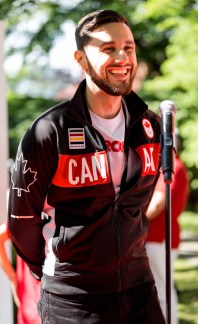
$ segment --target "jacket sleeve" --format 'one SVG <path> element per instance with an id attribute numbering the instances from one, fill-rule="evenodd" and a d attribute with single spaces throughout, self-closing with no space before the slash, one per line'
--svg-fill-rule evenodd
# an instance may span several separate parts
<path id="1" fill-rule="evenodd" d="M 33 275 L 39 280 L 42 275 L 42 268 L 45 257 L 45 243 L 42 231 L 43 227 L 47 221 L 42 218 L 42 213 L 49 186 L 56 169 L 58 157 L 57 152 L 57 136 L 53 123 L 48 120 L 40 118 L 29 129 L 23 138 L 19 146 L 11 178 L 10 191 L 8 209 L 8 227 L 10 232 L 10 236 L 17 253 L 22 257 L 29 267 Z"/>

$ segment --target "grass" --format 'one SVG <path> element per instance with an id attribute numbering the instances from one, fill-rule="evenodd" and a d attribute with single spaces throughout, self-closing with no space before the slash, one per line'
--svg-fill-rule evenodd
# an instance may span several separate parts
<path id="1" fill-rule="evenodd" d="M 193 263 L 193 259 L 183 258 L 179 257 L 176 261 L 174 265 L 174 277 L 175 283 L 178 293 L 178 300 L 179 298 L 178 307 L 178 312 L 179 316 L 180 324 L 198 324 L 198 264 Z M 189 212 L 184 212 L 180 218 L 180 223 L 182 227 L 182 230 L 186 232 L 194 235 L 198 237 L 198 214 L 187 211 Z M 198 250 L 197 253 L 198 256 Z"/>
<path id="2" fill-rule="evenodd" d="M 198 236 L 198 213 L 195 213 L 190 211 L 186 211 L 180 216 L 179 221 L 181 226 L 184 231 L 190 232 Z"/>

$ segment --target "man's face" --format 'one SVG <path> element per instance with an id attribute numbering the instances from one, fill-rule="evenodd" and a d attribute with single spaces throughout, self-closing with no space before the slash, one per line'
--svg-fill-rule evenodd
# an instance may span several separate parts
<path id="1" fill-rule="evenodd" d="M 117 96 L 128 94 L 132 88 L 132 83 L 135 76 L 137 66 L 137 62 L 135 50 L 135 42 L 131 30 L 123 23 L 108 23 L 91 33 L 91 39 L 88 44 L 84 48 L 84 56 L 83 60 L 84 64 L 83 68 L 89 80 L 89 86 L 97 87 L 110 95 Z"/>

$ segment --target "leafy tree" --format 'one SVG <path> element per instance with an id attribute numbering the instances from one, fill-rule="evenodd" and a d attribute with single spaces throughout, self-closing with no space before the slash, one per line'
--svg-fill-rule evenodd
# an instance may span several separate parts
<path id="1" fill-rule="evenodd" d="M 140 57 L 148 57 L 154 67 L 159 67 L 160 63 L 164 57 L 163 51 L 165 46 L 167 43 L 167 38 L 165 34 L 156 34 L 155 29 L 154 22 L 150 19 L 149 24 L 143 20 L 137 23 L 136 18 L 137 12 L 140 5 L 146 2 L 143 0 L 119 0 L 115 1 L 105 0 L 96 1 L 88 0 L 81 1 L 83 0 L 70 1 L 48 1 L 44 0 L 40 1 L 34 0 L 30 1 L 22 0 L 16 0 L 12 1 L 8 0 L 4 0 L 0 13 L 0 19 L 6 19 L 7 33 L 9 35 L 17 31 L 17 35 L 22 37 L 23 41 L 22 44 L 14 43 L 9 50 L 9 54 L 16 53 L 17 50 L 24 54 L 24 59 L 28 59 L 28 54 L 33 52 L 37 53 L 37 57 L 41 55 L 47 55 L 54 44 L 54 42 L 63 32 L 62 25 L 67 20 L 72 20 L 76 22 L 84 15 L 94 10 L 101 9 L 112 9 L 122 13 L 128 18 L 134 28 L 134 33 L 138 47 Z M 33 22 L 36 18 L 37 22 L 37 26 L 32 28 Z M 144 51 L 149 47 L 150 51 Z"/>
<path id="2" fill-rule="evenodd" d="M 197 109 L 198 95 L 197 82 L 198 84 L 198 66 L 197 62 L 198 48 L 198 27 L 197 23 L 198 17 L 198 12 L 194 2 L 185 0 L 172 2 L 173 1 L 164 0 L 156 3 L 152 0 L 146 3 L 144 7 L 143 13 L 138 19 L 156 19 L 156 30 L 169 35 L 169 42 L 165 49 L 165 54 L 166 58 L 162 63 L 160 67 L 160 74 L 152 78 L 152 71 L 148 80 L 144 84 L 142 91 L 143 95 L 151 105 L 157 108 L 159 102 L 168 99 L 173 100 L 176 104 L 178 108 L 176 116 L 176 123 L 183 141 L 183 149 L 181 155 L 185 163 L 188 168 L 191 182 L 191 202 L 190 207 L 193 209 L 198 208 L 197 198 L 198 188 L 198 155 L 196 138 L 198 138 L 198 113 Z"/>
<path id="3" fill-rule="evenodd" d="M 47 109 L 57 104 L 57 101 L 48 99 L 40 98 L 35 98 L 24 96 L 18 96 L 14 93 L 9 93 L 8 98 L 9 123 L 9 129 L 10 157 L 14 159 L 15 157 L 17 148 L 20 141 L 25 132 L 31 124 L 33 120 L 39 116 L 43 112 Z"/>

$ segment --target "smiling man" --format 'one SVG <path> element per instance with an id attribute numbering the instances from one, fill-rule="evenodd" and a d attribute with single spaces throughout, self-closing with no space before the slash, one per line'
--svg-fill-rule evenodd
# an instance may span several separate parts
<path id="1" fill-rule="evenodd" d="M 50 109 L 34 121 L 22 140 L 19 146 L 11 181 L 9 209 L 9 228 L 15 248 L 28 265 L 33 275 L 43 283 L 38 310 L 44 324 L 80 323 L 89 324 L 99 323 L 106 324 L 161 324 L 165 323 L 159 303 L 155 285 L 145 249 L 145 241 L 149 228 L 145 213 L 153 192 L 159 173 L 160 130 L 159 117 L 151 111 L 143 101 L 131 90 L 137 66 L 134 38 L 127 20 L 118 13 L 110 10 L 99 10 L 84 17 L 79 23 L 76 30 L 77 49 L 74 55 L 76 60 L 85 73 L 85 78 L 79 86 L 73 98 Z"/>
<path id="2" fill-rule="evenodd" d="M 137 67 L 137 63 L 134 38 L 126 20 L 123 17 L 121 21 L 117 21 L 115 16 L 115 22 L 108 22 L 108 19 L 104 18 L 103 26 L 99 21 L 94 25 L 90 27 L 87 33 L 87 23 L 82 26 L 84 19 L 80 22 L 76 32 L 76 40 L 78 49 L 75 53 L 75 59 L 81 66 L 85 72 L 87 84 L 86 89 L 86 97 L 89 105 L 89 109 L 92 110 L 100 116 L 106 118 L 112 118 L 116 116 L 120 109 L 121 101 L 121 96 L 128 94 L 131 92 L 133 80 L 134 79 Z M 82 44 L 82 38 L 86 41 Z M 79 27 L 81 29 L 78 36 Z"/>

